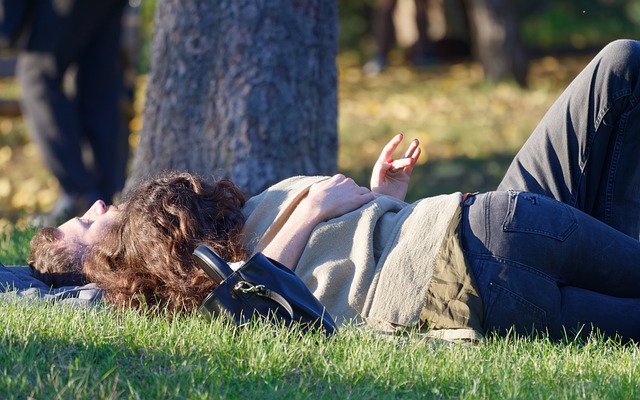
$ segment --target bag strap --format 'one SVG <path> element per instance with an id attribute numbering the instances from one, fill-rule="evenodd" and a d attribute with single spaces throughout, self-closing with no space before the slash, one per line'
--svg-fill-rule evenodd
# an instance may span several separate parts
<path id="1" fill-rule="evenodd" d="M 234 287 L 234 290 L 239 291 L 243 293 L 253 293 L 260 296 L 268 298 L 274 301 L 283 307 L 289 314 L 291 319 L 294 319 L 293 309 L 289 302 L 281 295 L 278 293 L 265 287 L 264 285 L 254 285 L 251 283 L 243 280 L 238 282 Z"/>
<path id="2" fill-rule="evenodd" d="M 228 264 L 206 245 L 199 245 L 194 252 L 196 262 L 199 267 L 206 272 L 209 277 L 217 284 L 219 285 L 233 273 L 233 271 Z"/>

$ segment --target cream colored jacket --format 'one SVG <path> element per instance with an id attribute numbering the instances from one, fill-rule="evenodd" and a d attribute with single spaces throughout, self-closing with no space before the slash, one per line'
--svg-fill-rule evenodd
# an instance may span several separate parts
<path id="1" fill-rule="evenodd" d="M 296 273 L 332 315 L 338 324 L 366 322 L 371 325 L 388 324 L 410 327 L 418 324 L 429 286 L 445 240 L 451 237 L 459 222 L 461 193 L 428 198 L 409 204 L 387 196 L 379 196 L 373 201 L 352 212 L 318 225 L 312 233 L 296 268 Z M 270 242 L 313 183 L 327 177 L 294 177 L 277 184 L 249 200 L 244 209 L 246 224 L 244 230 L 248 252 L 261 251 Z"/>

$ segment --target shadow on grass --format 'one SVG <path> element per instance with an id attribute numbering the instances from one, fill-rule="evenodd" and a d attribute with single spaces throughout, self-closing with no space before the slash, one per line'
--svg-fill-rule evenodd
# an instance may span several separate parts
<path id="1" fill-rule="evenodd" d="M 29 337 L 4 336 L 0 359 L 13 360 L 5 364 L 4 374 L 0 379 L 0 398 L 20 397 L 37 398 L 43 397 L 68 398 L 203 398 L 210 396 L 217 398 L 277 398 L 282 391 L 293 392 L 301 376 L 294 377 L 292 381 L 279 381 L 284 377 L 277 371 L 259 370 L 233 365 L 243 362 L 224 356 L 225 349 L 220 349 L 220 354 L 203 353 L 175 354 L 143 347 L 134 343 L 115 343 L 107 339 L 105 343 L 87 342 L 57 338 L 36 334 Z M 316 385 L 330 387 L 328 383 L 317 382 Z"/>
<path id="2" fill-rule="evenodd" d="M 4 360 L 4 372 L 0 379 L 0 398 L 186 398 L 314 398 L 363 397 L 362 393 L 377 394 L 372 398 L 395 398 L 396 393 L 407 395 L 415 392 L 412 385 L 396 385 L 364 372 L 355 383 L 338 372 L 328 372 L 323 369 L 324 362 L 311 359 L 306 367 L 262 365 L 250 354 L 239 355 L 237 348 L 191 349 L 181 351 L 178 346 L 170 351 L 149 348 L 136 343 L 135 336 L 116 339 L 109 337 L 98 340 L 66 339 L 32 332 L 29 336 L 6 334 L 1 343 L 0 360 Z"/>

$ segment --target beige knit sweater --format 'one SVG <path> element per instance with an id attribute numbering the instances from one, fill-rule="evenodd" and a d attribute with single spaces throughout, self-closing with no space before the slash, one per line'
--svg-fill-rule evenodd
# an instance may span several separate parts
<path id="1" fill-rule="evenodd" d="M 373 201 L 350 213 L 318 225 L 312 233 L 296 268 L 296 273 L 332 315 L 338 324 L 366 322 L 373 325 L 390 324 L 410 327 L 418 324 L 425 298 L 444 239 L 450 237 L 459 220 L 461 193 L 428 198 L 409 204 L 387 196 L 379 196 Z M 273 238 L 312 184 L 326 177 L 294 177 L 273 186 L 261 194 L 250 199 L 244 209 L 246 220 L 245 228 L 247 251 L 252 252 L 261 251 Z"/>

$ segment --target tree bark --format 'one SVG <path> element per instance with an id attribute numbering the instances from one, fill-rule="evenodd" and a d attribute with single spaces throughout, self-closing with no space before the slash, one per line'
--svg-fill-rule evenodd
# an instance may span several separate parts
<path id="1" fill-rule="evenodd" d="M 478 59 L 483 67 L 486 78 L 496 81 L 512 78 L 522 86 L 526 86 L 526 78 L 528 70 L 528 58 L 521 40 L 519 29 L 519 19 L 512 0 L 465 0 L 473 33 L 474 50 Z"/>
<path id="2" fill-rule="evenodd" d="M 127 189 L 143 178 L 168 169 L 188 170 L 208 178 L 219 177 L 230 178 L 250 194 L 256 194 L 273 183 L 293 175 L 333 174 L 337 169 L 337 75 L 336 64 L 338 25 L 337 2 L 318 0 L 271 1 L 267 0 L 158 0 L 154 22 L 154 32 L 142 131 L 127 184 Z"/>

